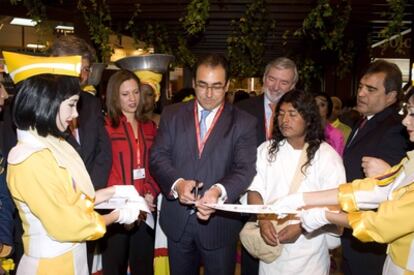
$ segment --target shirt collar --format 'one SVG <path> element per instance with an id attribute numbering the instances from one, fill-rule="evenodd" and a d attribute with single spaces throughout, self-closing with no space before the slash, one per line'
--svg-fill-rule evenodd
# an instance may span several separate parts
<path id="1" fill-rule="evenodd" d="M 198 101 L 197 102 L 198 115 L 200 118 L 201 114 L 201 111 L 205 109 L 200 105 Z M 221 104 L 219 105 L 212 110 L 211 109 L 211 113 L 209 114 L 213 114 L 213 116 L 216 114 L 221 105 Z M 223 102 L 222 104 L 224 104 Z"/>

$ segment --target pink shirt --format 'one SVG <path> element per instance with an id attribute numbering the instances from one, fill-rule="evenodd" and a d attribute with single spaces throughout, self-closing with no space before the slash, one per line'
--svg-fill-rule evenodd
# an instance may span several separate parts
<path id="1" fill-rule="evenodd" d="M 326 123 L 326 125 L 324 131 L 325 138 L 327 143 L 332 146 L 339 155 L 342 156 L 343 154 L 345 144 L 343 135 L 341 131 L 331 125 L 330 123 Z"/>

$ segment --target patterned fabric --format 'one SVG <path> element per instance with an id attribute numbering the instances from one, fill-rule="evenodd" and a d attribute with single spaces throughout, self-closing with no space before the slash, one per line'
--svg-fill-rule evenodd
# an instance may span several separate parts
<path id="1" fill-rule="evenodd" d="M 168 248 L 168 243 L 167 238 L 165 234 L 160 226 L 159 222 L 160 212 L 162 201 L 162 196 L 160 193 L 157 200 L 157 211 L 158 211 L 156 227 L 155 232 L 155 239 L 154 262 L 154 275 L 170 275 L 169 267 Z"/>

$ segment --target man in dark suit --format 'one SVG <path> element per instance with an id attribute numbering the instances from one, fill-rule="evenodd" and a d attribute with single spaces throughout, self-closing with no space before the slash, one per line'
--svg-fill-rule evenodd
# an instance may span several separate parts
<path id="1" fill-rule="evenodd" d="M 398 114 L 397 105 L 398 98 L 401 91 L 402 81 L 402 73 L 395 64 L 380 60 L 372 63 L 361 79 L 359 85 L 357 97 L 357 110 L 365 117 L 352 131 L 349 137 L 343 156 L 344 164 L 348 183 L 355 179 L 365 178 L 362 166 L 362 157 L 372 157 L 382 159 L 390 165 L 395 165 L 403 158 L 408 147 L 408 139 L 401 123 L 401 118 Z M 345 274 L 377 275 L 382 273 L 382 269 L 385 258 L 386 245 L 374 243 L 363 243 L 353 237 L 350 229 L 345 231 L 341 239 L 343 248 L 344 270 Z"/>
<path id="2" fill-rule="evenodd" d="M 112 157 L 111 144 L 107 133 L 105 129 L 101 103 L 99 98 L 87 92 L 81 92 L 78 107 L 79 116 L 74 125 L 71 125 L 72 134 L 68 138 L 68 142 L 77 150 L 85 164 L 95 189 L 100 189 L 106 186 L 112 163 Z M 87 85 L 92 61 L 94 57 L 94 50 L 82 39 L 75 36 L 61 36 L 52 44 L 52 56 L 82 55 L 82 63 L 80 81 L 82 89 Z"/>
<path id="3" fill-rule="evenodd" d="M 269 138 L 270 138 L 273 108 L 278 102 L 282 95 L 283 95 L 294 88 L 298 80 L 298 73 L 296 65 L 291 59 L 285 57 L 281 57 L 272 61 L 266 66 L 263 78 L 263 83 L 262 94 L 239 102 L 236 106 L 256 117 L 257 121 L 258 121 L 256 129 L 257 139 L 257 147 L 261 144 Z M 259 261 L 252 257 L 242 246 L 241 273 L 243 275 L 258 275 Z M 245 216 L 247 221 L 248 217 L 249 216 Z M 250 219 L 254 219 L 254 217 L 250 217 Z"/>
<path id="4" fill-rule="evenodd" d="M 266 66 L 263 78 L 263 83 L 262 94 L 239 102 L 236 106 L 256 117 L 258 122 L 257 127 L 257 144 L 258 146 L 269 138 L 271 132 L 270 127 L 272 115 L 272 109 L 271 105 L 275 106 L 283 95 L 294 88 L 298 80 L 298 72 L 295 63 L 290 59 L 283 56 L 272 61 Z M 249 275 L 253 275 L 253 273 L 245 273 Z"/>
<path id="5" fill-rule="evenodd" d="M 187 275 L 198 274 L 199 264 L 203 262 L 206 275 L 234 275 L 236 245 L 241 225 L 240 215 L 214 211 L 203 204 L 224 202 L 235 203 L 250 184 L 256 172 L 255 168 L 256 154 L 255 118 L 225 102 L 225 93 L 229 87 L 228 63 L 222 55 L 210 54 L 200 58 L 195 68 L 193 83 L 197 99 L 186 103 L 181 103 L 166 107 L 163 112 L 157 137 L 152 147 L 150 164 L 151 172 L 161 188 L 164 198 L 160 214 L 160 224 L 167 236 L 171 275 Z M 197 198 L 196 185 L 202 187 Z"/>
<path id="6" fill-rule="evenodd" d="M 13 217 L 15 210 L 6 182 L 5 177 L 5 166 L 6 162 L 2 155 L 0 147 L 0 258 L 5 258 L 10 254 L 14 244 L 13 241 L 13 234 L 14 228 Z M 3 69 L 0 63 L 0 113 L 2 112 L 4 107 L 5 101 L 8 97 L 8 94 L 4 84 Z M 3 126 L 1 121 L 0 124 L 0 132 L 4 131 L 3 130 Z M 1 275 L 3 270 L 0 267 L 0 273 Z M 2 262 L 0 259 L 0 266 Z"/>
<path id="7" fill-rule="evenodd" d="M 80 97 L 77 108 L 79 115 L 77 119 L 73 120 L 68 130 L 72 132 L 68 137 L 67 141 L 74 147 L 81 157 L 90 176 L 95 189 L 96 190 L 106 187 L 112 163 L 112 157 L 111 142 L 104 126 L 104 119 L 102 111 L 102 106 L 99 98 L 88 92 L 84 91 L 80 93 Z M 90 72 L 91 64 L 95 54 L 94 49 L 82 39 L 75 36 L 61 36 L 52 44 L 52 56 L 82 55 L 82 61 L 80 79 L 80 84 L 83 89 L 87 86 Z M 91 272 L 96 241 L 87 242 L 87 254 L 89 271 Z"/>

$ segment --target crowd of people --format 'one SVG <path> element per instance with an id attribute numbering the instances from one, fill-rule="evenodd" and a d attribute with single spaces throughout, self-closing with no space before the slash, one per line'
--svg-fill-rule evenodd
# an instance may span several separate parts
<path id="1" fill-rule="evenodd" d="M 380 60 L 371 63 L 359 81 L 355 110 L 360 116 L 355 123 L 347 126 L 341 116 L 342 101 L 325 93 L 298 90 L 299 75 L 295 62 L 284 56 L 269 62 L 264 71 L 262 93 L 250 95 L 243 91 L 229 93 L 229 63 L 221 54 L 207 54 L 199 57 L 193 71 L 193 88 L 179 97 L 181 102 L 165 106 L 160 116 L 154 109 L 160 95 L 161 75 L 150 71 L 134 71 L 130 68 L 121 68 L 110 76 L 105 93 L 105 114 L 100 99 L 89 92 L 88 79 L 95 52 L 85 41 L 74 36 L 61 36 L 52 46 L 51 57 L 37 57 L 3 51 L 8 74 L 0 73 L 0 110 L 4 113 L 1 133 L 2 165 L 0 176 L 0 257 L 13 257 L 17 265 L 16 274 L 91 274 L 99 252 L 102 256 L 102 275 L 128 274 L 197 275 L 201 267 L 206 275 L 234 275 L 240 232 L 247 221 L 254 222 L 264 243 L 271 247 L 280 247 L 280 254 L 271 262 L 253 256 L 242 246 L 240 259 L 242 275 L 291 274 L 329 274 L 331 265 L 330 248 L 342 244 L 342 269 L 345 274 L 414 274 L 413 231 L 410 220 L 414 177 L 409 143 L 414 141 L 414 89 L 408 88 L 402 105 L 402 73 L 395 64 Z M 212 205 L 222 204 L 273 205 L 283 215 L 245 214 L 216 210 Z M 3 83 L 5 77 L 11 77 L 16 89 L 12 102 L 3 108 L 8 95 Z M 154 263 L 156 243 L 163 246 L 161 254 L 168 259 L 161 268 Z M 96 210 L 101 202 L 112 202 L 115 206 Z M 275 228 L 275 222 L 284 226 Z"/>

